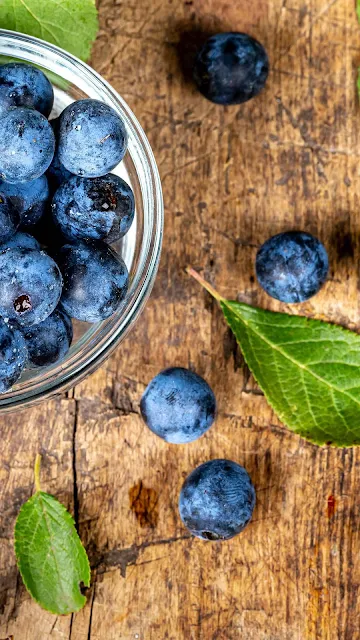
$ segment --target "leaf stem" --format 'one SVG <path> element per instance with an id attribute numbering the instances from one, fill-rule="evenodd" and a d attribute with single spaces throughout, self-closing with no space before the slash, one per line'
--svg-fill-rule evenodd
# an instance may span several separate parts
<path id="1" fill-rule="evenodd" d="M 200 285 L 204 288 L 219 302 L 221 302 L 225 300 L 201 275 L 192 268 L 193 267 L 188 266 L 185 270 L 187 274 L 194 278 Z"/>
<path id="2" fill-rule="evenodd" d="M 38 454 L 36 456 L 34 468 L 35 484 L 36 493 L 41 491 L 40 478 L 41 460 L 41 456 L 42 455 Z"/>

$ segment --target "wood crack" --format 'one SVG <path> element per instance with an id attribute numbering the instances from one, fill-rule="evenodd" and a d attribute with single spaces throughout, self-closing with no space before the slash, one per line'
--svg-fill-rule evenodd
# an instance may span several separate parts
<path id="1" fill-rule="evenodd" d="M 79 407 L 79 401 L 75 399 L 75 409 L 74 424 L 72 438 L 72 460 L 73 482 L 73 503 L 75 527 L 78 531 L 79 519 L 79 502 L 78 491 L 77 478 L 76 455 L 76 439 L 78 419 Z"/>
<path id="2" fill-rule="evenodd" d="M 92 568 L 97 570 L 97 574 L 103 574 L 112 569 L 120 568 L 121 577 L 125 578 L 127 567 L 135 565 L 140 554 L 144 550 L 149 547 L 166 545 L 192 538 L 191 534 L 186 534 L 182 536 L 152 541 L 145 541 L 139 545 L 135 545 L 122 549 L 115 548 L 99 556 L 92 564 Z"/>
<path id="3" fill-rule="evenodd" d="M 96 576 L 95 574 L 94 580 L 93 591 L 90 608 L 89 623 L 88 631 L 87 640 L 91 640 L 92 621 L 93 613 L 93 609 L 95 600 L 96 592 Z"/>

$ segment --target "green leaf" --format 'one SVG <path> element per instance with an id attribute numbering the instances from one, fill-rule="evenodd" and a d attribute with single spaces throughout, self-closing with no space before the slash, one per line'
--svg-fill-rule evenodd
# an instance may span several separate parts
<path id="1" fill-rule="evenodd" d="M 15 551 L 20 572 L 25 585 L 31 596 L 45 609 L 55 614 L 67 614 L 78 611 L 85 605 L 86 601 L 80 590 L 80 582 L 86 586 L 90 586 L 90 568 L 87 556 L 75 528 L 73 519 L 62 504 L 50 495 L 39 490 L 22 506 L 15 527 Z M 39 483 L 37 478 L 37 488 Z"/>
<path id="2" fill-rule="evenodd" d="M 1 0 L 1 14 L 0 27 L 28 34 L 42 39 L 54 44 L 85 60 L 89 59 L 92 43 L 96 38 L 98 27 L 97 13 L 94 0 L 25 0 Z"/>
<path id="3" fill-rule="evenodd" d="M 233 301 L 225 300 L 192 269 L 187 270 L 218 300 L 227 322 L 232 330 L 248 365 L 270 404 L 282 422 L 299 435 L 317 444 L 330 444 L 342 447 L 360 445 L 360 336 L 339 326 L 303 317 L 271 312 Z"/>

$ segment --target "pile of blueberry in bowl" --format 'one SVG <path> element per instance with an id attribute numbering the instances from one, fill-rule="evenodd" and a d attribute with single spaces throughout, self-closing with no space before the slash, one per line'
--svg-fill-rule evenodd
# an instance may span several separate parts
<path id="1" fill-rule="evenodd" d="M 131 112 L 111 87 L 91 69 L 65 52 L 35 39 L 9 32 L 0 33 L 0 410 L 11 410 L 64 390 L 95 369 L 111 351 L 131 326 L 144 304 L 152 286 L 160 254 L 163 218 L 161 191 L 156 165 L 146 138 Z"/>

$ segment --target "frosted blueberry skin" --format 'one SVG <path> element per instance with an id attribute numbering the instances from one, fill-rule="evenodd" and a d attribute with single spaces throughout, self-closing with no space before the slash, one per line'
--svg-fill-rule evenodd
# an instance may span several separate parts
<path id="1" fill-rule="evenodd" d="M 109 243 L 113 243 L 125 235 L 131 226 L 135 212 L 135 201 L 133 193 L 130 187 L 124 180 L 112 174 L 98 178 L 82 178 L 75 176 L 60 186 L 53 197 L 52 208 L 54 220 L 65 237 L 70 240 L 86 239 L 97 240 L 103 240 Z"/>
<path id="2" fill-rule="evenodd" d="M 179 504 L 180 516 L 185 525 L 193 535 L 205 540 L 226 540 L 232 538 L 243 530 L 251 519 L 256 499 L 255 491 L 247 471 L 237 463 L 222 459 L 216 459 L 205 463 L 196 468 L 186 479 L 180 493 Z"/>
<path id="3" fill-rule="evenodd" d="M 216 413 L 216 400 L 213 392 L 205 380 L 195 373 L 187 369 L 174 367 L 166 369 L 157 375 L 150 383 L 143 394 L 140 405 L 141 414 L 149 429 L 167 442 L 175 444 L 182 444 L 194 441 L 205 433 L 213 423 Z"/>
<path id="4" fill-rule="evenodd" d="M 100 242 L 84 242 L 76 244 L 65 244 L 57 254 L 56 259 L 63 276 L 64 283 L 60 306 L 69 316 L 86 322 L 95 323 L 111 316 L 118 308 L 125 297 L 128 289 L 128 272 L 125 264 L 120 257 L 105 244 Z"/>
<path id="5" fill-rule="evenodd" d="M 55 147 L 55 139 L 53 131 L 46 118 L 38 112 L 24 107 L 19 108 L 15 107 L 5 112 L 0 119 L 0 178 L 7 182 L 13 183 L 26 182 L 40 177 L 48 168 L 53 158 Z"/>
<path id="6" fill-rule="evenodd" d="M 0 393 L 3 393 L 10 389 L 19 378 L 27 362 L 27 350 L 24 338 L 18 329 L 10 328 L 0 317 Z"/>
<path id="7" fill-rule="evenodd" d="M 4 249 L 0 254 L 0 316 L 11 321 L 16 321 L 19 326 L 30 326 L 43 321 L 50 315 L 57 305 L 60 298 L 62 287 L 62 279 L 60 271 L 54 260 L 47 255 L 44 251 L 32 250 L 17 247 Z"/>
<path id="8" fill-rule="evenodd" d="M 326 280 L 328 272 L 329 264 L 326 249 L 318 239 L 308 233 L 297 231 L 292 231 L 276 235 L 267 240 L 259 250 L 256 259 L 256 274 L 259 282 L 268 295 L 283 302 L 290 303 L 299 303 L 309 299 L 318 292 Z"/>
<path id="9" fill-rule="evenodd" d="M 47 118 L 50 114 L 54 100 L 54 94 L 52 85 L 45 75 L 40 69 L 25 63 L 13 62 L 0 66 L 0 117 L 7 110 L 12 107 L 28 107 L 40 112 Z"/>
<path id="10" fill-rule="evenodd" d="M 51 365 L 63 358 L 69 350 L 73 336 L 73 332 L 71 320 L 63 311 L 57 309 L 41 323 L 22 329 L 23 336 L 24 336 L 28 353 L 28 365 L 32 368 L 36 368 Z"/>
<path id="11" fill-rule="evenodd" d="M 40 245 L 38 241 L 34 237 L 27 233 L 18 231 L 18 232 L 11 236 L 11 238 L 2 244 L 0 246 L 0 252 L 5 250 L 9 248 L 19 248 L 33 250 L 40 250 Z"/>
<path id="12" fill-rule="evenodd" d="M 42 175 L 37 179 L 21 183 L 11 183 L 0 181 L 0 192 L 7 196 L 18 211 L 20 216 L 21 223 L 20 225 L 21 229 L 27 229 L 36 225 L 44 213 L 50 196 L 48 182 L 46 176 Z"/>
<path id="13" fill-rule="evenodd" d="M 58 152 L 59 132 L 59 117 L 51 119 L 50 124 L 53 130 L 55 137 L 55 151 L 53 159 L 47 171 L 47 176 L 52 193 L 54 193 L 62 183 L 71 178 L 74 174 L 67 170 L 64 166 L 60 161 Z"/>
<path id="14" fill-rule="evenodd" d="M 200 50 L 195 61 L 193 73 L 195 82 L 200 92 L 209 100 L 215 103 L 225 105 L 231 105 L 244 103 L 254 97 L 263 89 L 268 75 L 269 65 L 267 54 L 263 46 L 255 39 L 244 33 L 230 33 L 217 34 L 209 38 Z"/>
<path id="15" fill-rule="evenodd" d="M 20 215 L 17 209 L 2 187 L 0 182 L 0 244 L 10 239 L 15 233 L 20 223 Z"/>
<path id="16" fill-rule="evenodd" d="M 60 161 L 69 172 L 84 177 L 97 177 L 102 176 L 109 172 L 121 161 L 125 154 L 127 146 L 127 134 L 124 123 L 116 112 L 109 106 L 99 101 L 91 99 L 83 99 L 75 102 L 66 107 L 59 117 L 59 135 L 58 156 Z"/>

